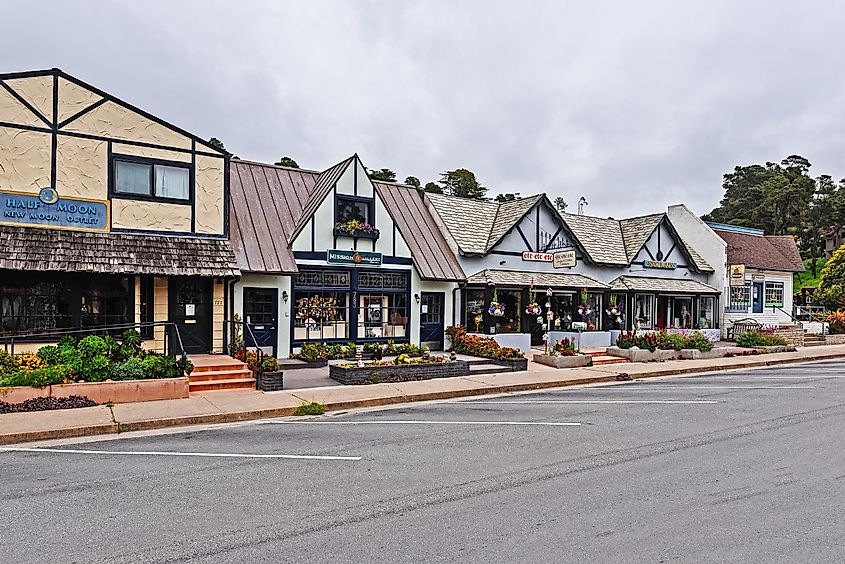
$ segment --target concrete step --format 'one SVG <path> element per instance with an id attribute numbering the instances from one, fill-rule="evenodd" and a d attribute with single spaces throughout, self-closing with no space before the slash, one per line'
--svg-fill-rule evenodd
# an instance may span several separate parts
<path id="1" fill-rule="evenodd" d="M 242 369 L 232 370 L 206 371 L 197 373 L 193 371 L 189 376 L 189 382 L 197 382 L 221 380 L 228 380 L 233 379 L 248 378 L 252 377 L 252 373 L 249 369 L 243 368 Z"/>
<path id="2" fill-rule="evenodd" d="M 255 378 L 239 378 L 220 380 L 193 382 L 189 382 L 189 392 L 197 392 L 242 389 L 255 389 L 256 383 Z"/>
<path id="3" fill-rule="evenodd" d="M 226 360 L 222 360 L 219 364 L 207 364 L 195 365 L 192 373 L 212 372 L 223 371 L 238 370 L 246 368 L 246 364 L 238 361 L 233 361 L 231 358 Z"/>
<path id="4" fill-rule="evenodd" d="M 627 358 L 618 357 L 606 355 L 594 355 L 592 359 L 593 365 L 618 364 L 627 363 L 629 362 Z"/>

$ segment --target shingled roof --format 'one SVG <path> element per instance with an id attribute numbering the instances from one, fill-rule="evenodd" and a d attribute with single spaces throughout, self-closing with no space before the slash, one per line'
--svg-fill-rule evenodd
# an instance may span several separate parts
<path id="1" fill-rule="evenodd" d="M 745 233 L 713 227 L 714 232 L 727 243 L 727 259 L 729 264 L 743 264 L 749 267 L 767 270 L 790 272 L 804 272 L 804 266 L 797 246 L 792 236 L 777 236 Z"/>
<path id="2" fill-rule="evenodd" d="M 536 287 L 567 288 L 579 287 L 591 289 L 609 289 L 608 285 L 586 275 L 571 273 L 553 273 L 514 271 L 494 269 L 486 269 L 470 276 L 467 280 L 467 284 L 477 284 L 501 286 L 528 286 L 533 283 Z"/>
<path id="3" fill-rule="evenodd" d="M 230 238 L 240 268 L 245 272 L 292 274 L 298 271 L 291 247 L 293 241 L 348 167 L 358 157 L 354 155 L 323 172 L 312 171 L 238 160 L 231 161 L 230 170 L 231 209 L 230 220 Z M 430 213 L 414 188 L 398 184 L 373 182 L 375 189 L 408 246 L 415 266 L 421 278 L 435 280 L 464 280 L 465 275 Z"/>
<path id="4" fill-rule="evenodd" d="M 708 285 L 694 280 L 684 279 L 660 278 L 629 276 L 619 276 L 609 283 L 612 290 L 623 291 L 660 292 L 674 292 L 690 294 L 705 294 L 720 293 L 720 290 Z"/>
<path id="5" fill-rule="evenodd" d="M 0 226 L 0 269 L 39 271 L 81 272 L 119 274 L 204 276 L 227 277 L 240 275 L 233 251 L 228 240 L 222 239 L 144 234 L 105 233 L 9 226 Z"/>

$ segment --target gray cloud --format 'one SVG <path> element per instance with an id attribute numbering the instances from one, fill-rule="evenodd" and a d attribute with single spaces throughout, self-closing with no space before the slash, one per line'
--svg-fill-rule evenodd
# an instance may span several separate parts
<path id="1" fill-rule="evenodd" d="M 845 92 L 841 69 L 845 40 L 839 30 L 845 8 L 833 3 L 747 2 L 510 2 L 388 1 L 342 2 L 49 2 L 5 3 L 1 58 L 4 72 L 55 66 L 204 137 L 217 136 L 240 157 L 271 162 L 286 153 L 307 167 L 321 169 L 357 151 L 368 165 L 432 181 L 444 170 L 464 165 L 495 191 L 563 195 L 572 205 L 584 194 L 591 214 L 617 216 L 656 211 L 681 200 L 702 214 L 716 205 L 721 196 L 721 176 L 735 166 L 801 154 L 813 161 L 815 174 L 845 175 L 839 156 L 845 135 Z"/>

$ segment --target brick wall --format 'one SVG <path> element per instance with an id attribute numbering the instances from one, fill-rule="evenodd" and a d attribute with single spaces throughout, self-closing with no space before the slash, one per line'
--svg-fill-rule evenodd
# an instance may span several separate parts
<path id="1" fill-rule="evenodd" d="M 379 366 L 371 366 L 346 368 L 336 365 L 329 365 L 329 377 L 345 385 L 371 384 L 370 376 L 376 374 L 380 383 L 414 381 L 448 377 L 464 376 L 469 374 L 469 366 L 467 361 L 458 361 L 440 363 Z"/>
<path id="2" fill-rule="evenodd" d="M 841 344 L 845 344 L 845 334 L 829 334 L 825 336 L 825 344 L 837 345 Z"/>

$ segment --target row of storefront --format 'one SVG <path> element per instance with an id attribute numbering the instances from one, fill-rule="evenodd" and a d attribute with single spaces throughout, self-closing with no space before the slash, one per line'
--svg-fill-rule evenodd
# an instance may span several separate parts
<path id="1" fill-rule="evenodd" d="M 32 341 L 50 341 L 61 330 L 143 323 L 148 346 L 161 347 L 168 336 L 159 323 L 175 323 L 188 353 L 223 352 L 238 338 L 284 357 L 306 343 L 413 342 L 443 348 L 446 327 L 457 324 L 521 347 L 541 344 L 547 335 L 590 334 L 597 344 L 610 344 L 615 332 L 626 330 L 700 330 L 717 339 L 724 318 L 727 263 L 724 243 L 688 228 L 705 225 L 681 205 L 662 213 L 620 220 L 559 213 L 543 193 L 502 204 L 420 193 L 411 186 L 372 181 L 357 154 L 319 172 L 237 160 L 195 136 L 57 70 L 0 76 L 0 242 L 6 250 L 0 261 L 0 337 Z"/>

